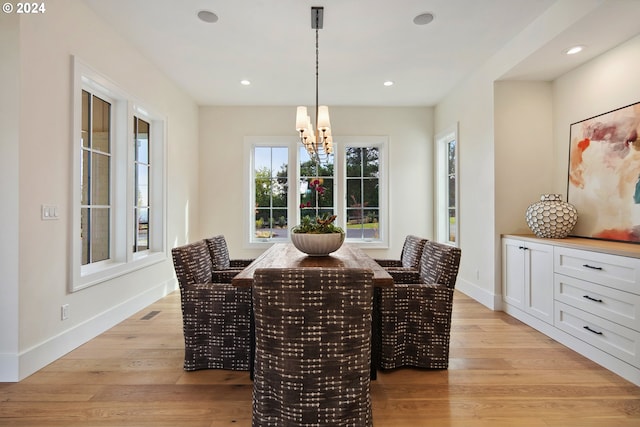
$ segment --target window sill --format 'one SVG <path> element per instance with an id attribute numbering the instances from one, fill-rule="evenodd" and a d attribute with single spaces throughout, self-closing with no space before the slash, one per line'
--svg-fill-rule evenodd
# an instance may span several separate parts
<path id="1" fill-rule="evenodd" d="M 133 272 L 152 265 L 165 261 L 167 257 L 165 252 L 152 252 L 147 255 L 138 257 L 128 263 L 122 262 L 107 262 L 94 265 L 82 266 L 79 277 L 75 278 L 70 288 L 70 292 L 75 292 L 113 279 Z"/>

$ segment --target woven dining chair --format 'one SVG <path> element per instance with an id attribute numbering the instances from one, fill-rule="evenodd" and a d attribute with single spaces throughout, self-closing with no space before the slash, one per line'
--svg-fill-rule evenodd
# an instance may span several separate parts
<path id="1" fill-rule="evenodd" d="M 250 288 L 239 288 L 227 283 L 212 283 L 213 271 L 209 249 L 203 240 L 172 249 L 172 257 L 181 295 L 181 305 L 183 316 L 183 327 L 185 347 L 184 369 L 188 371 L 203 369 L 216 369 L 249 370 L 250 349 L 251 293 Z"/>
<path id="2" fill-rule="evenodd" d="M 372 426 L 370 387 L 371 322 L 372 300 L 372 272 L 367 269 L 283 268 L 279 269 L 257 269 L 254 274 L 253 297 L 256 338 L 253 398 L 253 426 Z"/>
<path id="3" fill-rule="evenodd" d="M 204 240 L 209 250 L 213 268 L 212 275 L 213 275 L 212 282 L 219 282 L 228 283 L 240 272 L 254 260 L 252 259 L 231 259 L 230 256 L 227 243 L 224 235 L 217 235 Z"/>
<path id="4" fill-rule="evenodd" d="M 453 304 L 453 296 L 461 255 L 460 248 L 430 241 L 425 244 L 419 267 L 419 273 L 404 271 L 389 271 L 394 279 L 394 287 L 376 289 L 376 299 L 379 306 L 381 321 L 381 357 L 380 366 L 383 370 L 407 366 L 412 367 L 439 369 L 448 369 L 451 320 Z"/>
<path id="5" fill-rule="evenodd" d="M 405 239 L 401 253 L 400 259 L 375 259 L 376 262 L 387 270 L 404 270 L 417 271 L 419 267 L 419 263 L 421 258 L 424 246 L 428 240 L 414 235 L 408 235 Z"/>

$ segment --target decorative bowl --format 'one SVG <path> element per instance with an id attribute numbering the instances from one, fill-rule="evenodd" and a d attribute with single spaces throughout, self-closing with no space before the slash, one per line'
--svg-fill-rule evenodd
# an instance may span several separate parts
<path id="1" fill-rule="evenodd" d="M 297 233 L 293 232 L 291 235 L 291 241 L 296 248 L 302 252 L 310 256 L 326 256 L 340 248 L 344 241 L 345 237 L 344 233 Z"/>

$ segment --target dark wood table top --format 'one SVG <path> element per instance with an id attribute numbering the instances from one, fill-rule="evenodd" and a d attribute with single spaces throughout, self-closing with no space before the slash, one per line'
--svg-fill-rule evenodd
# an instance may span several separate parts
<path id="1" fill-rule="evenodd" d="M 303 267 L 354 268 L 367 268 L 373 271 L 374 287 L 393 286 L 393 279 L 387 271 L 359 248 L 345 243 L 339 250 L 327 256 L 319 257 L 308 256 L 294 247 L 292 243 L 277 243 L 268 249 L 241 272 L 232 279 L 232 284 L 241 287 L 248 287 L 252 285 L 254 271 L 259 268 L 298 268 Z"/>

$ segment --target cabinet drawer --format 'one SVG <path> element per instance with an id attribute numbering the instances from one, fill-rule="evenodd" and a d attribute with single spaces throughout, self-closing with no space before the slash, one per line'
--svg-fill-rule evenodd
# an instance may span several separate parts
<path id="1" fill-rule="evenodd" d="M 640 368 L 640 357 L 638 353 L 638 346 L 640 342 L 640 333 L 635 331 L 560 302 L 555 302 L 555 326 L 583 341 L 635 366 Z"/>
<path id="2" fill-rule="evenodd" d="M 572 306 L 640 332 L 640 296 L 626 292 L 620 291 L 604 286 L 556 273 L 554 277 L 554 297 L 556 301 L 560 301 Z"/>
<path id="3" fill-rule="evenodd" d="M 640 259 L 624 257 L 601 253 L 561 247 L 554 247 L 554 272 L 578 278 L 636 294 L 640 294 Z"/>

